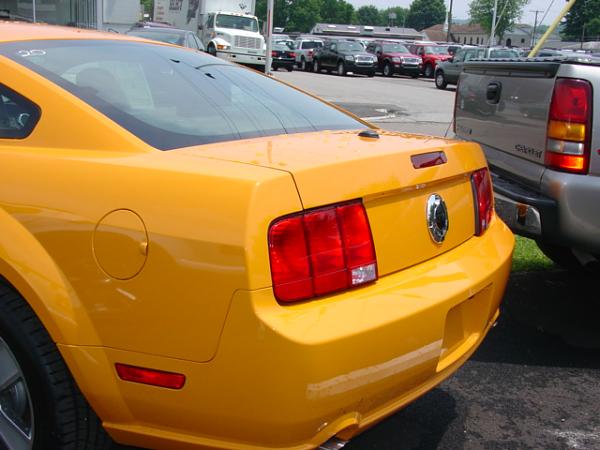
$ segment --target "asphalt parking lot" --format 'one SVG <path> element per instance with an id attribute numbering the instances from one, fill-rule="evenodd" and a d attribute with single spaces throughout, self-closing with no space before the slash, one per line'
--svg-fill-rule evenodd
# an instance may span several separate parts
<path id="1" fill-rule="evenodd" d="M 550 271 L 513 273 L 508 284 L 500 319 L 477 352 L 454 376 L 426 395 L 380 424 L 351 441 L 345 448 L 349 450 L 446 449 L 600 449 L 600 325 L 600 296 L 594 280 L 576 277 L 560 270 Z M 452 134 L 450 128 L 454 98 L 454 86 L 443 92 L 435 88 L 432 80 L 397 76 L 393 78 L 352 76 L 342 78 L 334 75 L 295 72 L 289 73 L 277 72 L 275 76 L 349 109 L 361 117 L 370 118 L 384 129 L 439 135 Z"/>

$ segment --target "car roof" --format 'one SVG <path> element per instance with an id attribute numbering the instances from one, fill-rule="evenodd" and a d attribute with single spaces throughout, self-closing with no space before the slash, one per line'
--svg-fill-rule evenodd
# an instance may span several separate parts
<path id="1" fill-rule="evenodd" d="M 51 25 L 19 22 L 0 21 L 0 42 L 12 42 L 17 41 L 61 39 L 72 40 L 94 39 L 95 40 L 120 40 L 139 41 L 142 39 L 122 34 L 96 31 L 71 27 L 67 27 Z"/>

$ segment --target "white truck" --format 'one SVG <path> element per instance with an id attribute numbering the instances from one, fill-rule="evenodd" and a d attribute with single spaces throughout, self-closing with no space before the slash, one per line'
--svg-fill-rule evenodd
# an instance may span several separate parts
<path id="1" fill-rule="evenodd" d="M 231 61 L 264 69 L 265 63 L 265 46 L 264 37 L 260 34 L 258 19 L 253 15 L 255 7 L 255 0 L 156 0 L 154 4 L 154 21 L 169 23 L 178 28 L 197 32 L 208 52 L 218 57 Z"/>

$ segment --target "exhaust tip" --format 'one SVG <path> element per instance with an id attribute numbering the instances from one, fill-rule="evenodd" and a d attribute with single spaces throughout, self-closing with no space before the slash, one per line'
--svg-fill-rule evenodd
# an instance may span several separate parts
<path id="1" fill-rule="evenodd" d="M 333 437 L 318 447 L 318 450 L 338 450 L 343 448 L 343 447 L 349 442 L 335 437 Z"/>

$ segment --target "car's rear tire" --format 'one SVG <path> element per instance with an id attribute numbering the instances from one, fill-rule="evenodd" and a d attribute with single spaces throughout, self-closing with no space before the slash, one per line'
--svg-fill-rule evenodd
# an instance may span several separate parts
<path id="1" fill-rule="evenodd" d="M 447 82 L 445 78 L 444 74 L 442 70 L 438 70 L 436 74 L 435 75 L 435 84 L 438 89 L 445 90 L 447 86 Z"/>
<path id="2" fill-rule="evenodd" d="M 434 70 L 432 65 L 431 64 L 427 64 L 424 69 L 424 76 L 427 78 L 432 78 L 434 74 Z"/>
<path id="3" fill-rule="evenodd" d="M 0 279 L 0 449 L 4 444 L 8 449 L 53 450 L 106 450 L 112 447 L 112 441 L 102 427 L 101 422 L 82 395 L 51 338 L 33 311 L 20 295 Z"/>
<path id="4" fill-rule="evenodd" d="M 384 65 L 383 70 L 383 75 L 387 77 L 389 77 L 393 76 L 393 69 L 392 65 L 388 62 L 387 61 Z"/>
<path id="5" fill-rule="evenodd" d="M 591 274 L 600 274 L 600 255 L 594 255 L 597 261 L 585 265 L 578 259 L 570 248 L 541 241 L 536 241 L 537 245 L 544 254 L 556 264 L 561 267 L 568 270 L 582 275 Z"/>
<path id="6" fill-rule="evenodd" d="M 319 73 L 321 69 L 318 60 L 315 59 L 314 58 L 312 68 L 313 66 L 313 72 L 318 73 Z"/>
<path id="7" fill-rule="evenodd" d="M 346 76 L 346 70 L 345 65 L 343 61 L 339 61 L 337 67 L 337 75 L 342 76 Z"/>

